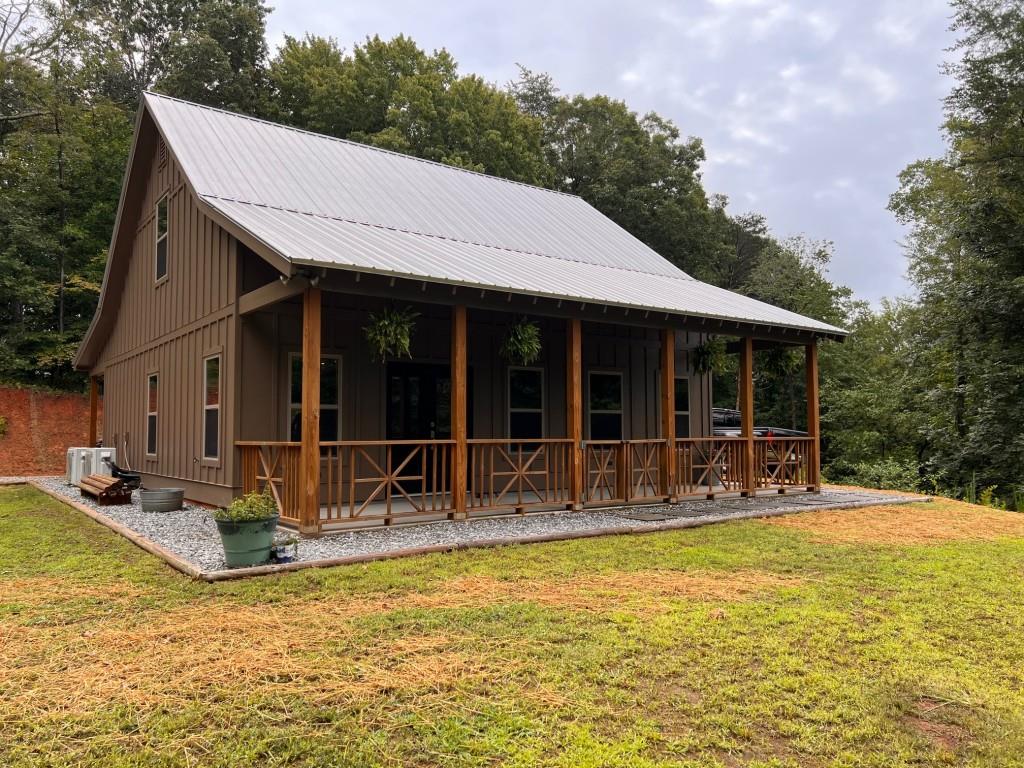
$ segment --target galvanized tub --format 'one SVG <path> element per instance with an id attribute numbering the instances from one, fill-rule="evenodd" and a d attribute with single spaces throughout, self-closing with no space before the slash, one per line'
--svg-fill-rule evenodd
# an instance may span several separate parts
<path id="1" fill-rule="evenodd" d="M 157 489 L 146 489 L 140 490 L 141 507 L 143 512 L 165 512 L 182 510 L 184 500 L 184 489 L 178 488 L 161 488 Z"/>

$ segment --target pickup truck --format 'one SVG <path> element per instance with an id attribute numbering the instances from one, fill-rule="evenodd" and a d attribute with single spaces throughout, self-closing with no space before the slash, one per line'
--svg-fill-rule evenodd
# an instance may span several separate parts
<path id="1" fill-rule="evenodd" d="M 741 436 L 741 415 L 739 410 L 722 408 L 712 408 L 712 424 L 714 436 L 729 437 L 736 437 Z M 807 433 L 803 431 L 774 427 L 754 426 L 754 436 L 759 437 L 773 436 L 778 437 L 806 437 Z"/>

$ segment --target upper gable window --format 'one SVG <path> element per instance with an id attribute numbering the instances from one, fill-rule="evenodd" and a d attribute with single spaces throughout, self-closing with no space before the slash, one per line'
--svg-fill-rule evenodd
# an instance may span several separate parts
<path id="1" fill-rule="evenodd" d="M 168 202 L 166 194 L 156 203 L 156 244 L 155 267 L 155 280 L 159 281 L 167 276 L 168 266 L 167 262 L 168 254 Z"/>

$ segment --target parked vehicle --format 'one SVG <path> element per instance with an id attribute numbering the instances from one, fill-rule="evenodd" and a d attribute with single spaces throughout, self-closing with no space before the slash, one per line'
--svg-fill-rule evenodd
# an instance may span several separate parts
<path id="1" fill-rule="evenodd" d="M 713 435 L 723 437 L 737 437 L 742 435 L 741 415 L 740 410 L 720 408 L 712 408 L 712 419 Z M 784 428 L 763 426 L 754 426 L 754 437 L 805 437 L 809 435 L 804 431 Z"/>

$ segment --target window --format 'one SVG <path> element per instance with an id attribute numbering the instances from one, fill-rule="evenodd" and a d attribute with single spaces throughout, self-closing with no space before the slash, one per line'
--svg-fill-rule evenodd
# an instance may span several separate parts
<path id="1" fill-rule="evenodd" d="M 508 369 L 508 438 L 513 439 L 535 439 L 544 437 L 543 417 L 544 405 L 544 374 L 543 369 L 514 367 Z"/>
<path id="2" fill-rule="evenodd" d="M 168 202 L 165 194 L 156 204 L 156 239 L 155 262 L 155 280 L 159 281 L 167 276 L 168 238 Z"/>
<path id="3" fill-rule="evenodd" d="M 158 406 L 158 374 L 154 373 L 148 376 L 147 399 L 146 455 L 155 456 L 157 452 Z"/>
<path id="4" fill-rule="evenodd" d="M 623 440 L 623 412 L 622 373 L 589 372 L 589 404 L 590 440 Z"/>
<path id="5" fill-rule="evenodd" d="M 337 356 L 322 356 L 320 363 L 320 441 L 339 441 L 340 429 L 341 358 Z M 289 423 L 290 441 L 300 442 L 302 437 L 301 415 L 302 393 L 302 356 L 294 353 L 290 358 L 290 380 Z"/>
<path id="6" fill-rule="evenodd" d="M 220 369 L 221 357 L 217 355 L 206 358 L 204 362 L 203 415 L 203 459 L 219 460 L 220 434 Z"/>
<path id="7" fill-rule="evenodd" d="M 684 377 L 677 377 L 674 383 L 675 436 L 678 438 L 685 438 L 690 436 L 689 431 L 689 395 L 688 378 Z"/>

